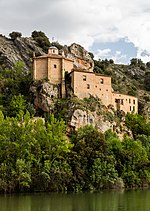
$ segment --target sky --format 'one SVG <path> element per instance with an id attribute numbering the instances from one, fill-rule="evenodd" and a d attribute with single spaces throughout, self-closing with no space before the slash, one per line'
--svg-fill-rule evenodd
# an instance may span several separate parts
<path id="1" fill-rule="evenodd" d="M 77 43 L 83 46 L 87 50 L 93 53 L 96 59 L 113 59 L 116 63 L 129 64 L 132 58 L 140 58 L 144 63 L 150 61 L 150 0 L 72 0 L 0 0 L 0 34 L 8 36 L 10 32 L 14 31 L 21 32 L 23 37 L 30 37 L 33 30 L 42 31 L 49 37 L 50 41 L 54 40 L 64 45 L 69 45 L 73 43 Z"/>

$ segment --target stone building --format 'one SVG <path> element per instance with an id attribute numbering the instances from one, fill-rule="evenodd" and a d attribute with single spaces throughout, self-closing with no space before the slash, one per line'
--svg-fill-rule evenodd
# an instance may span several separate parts
<path id="1" fill-rule="evenodd" d="M 75 62 L 71 59 L 67 58 L 66 59 L 62 52 L 61 54 L 59 54 L 59 52 L 57 48 L 52 46 L 52 47 L 49 48 L 48 53 L 48 54 L 42 56 L 36 57 L 33 58 L 33 79 L 35 80 L 39 80 L 46 79 L 52 84 L 56 85 L 60 85 L 60 90 L 62 98 L 63 97 L 65 97 L 65 72 L 66 72 L 70 73 L 73 68 L 73 63 Z"/>
<path id="2" fill-rule="evenodd" d="M 77 68 L 76 61 L 73 59 L 66 57 L 62 51 L 60 56 L 60 54 L 57 48 L 52 46 L 48 49 L 48 54 L 41 56 L 33 58 L 33 79 L 38 80 L 47 79 L 51 84 L 60 86 L 60 97 L 66 97 L 65 82 L 65 72 L 69 73 L 71 78 L 71 86 L 75 96 L 82 98 L 91 96 L 89 95 L 97 96 L 101 99 L 102 103 L 106 106 L 113 105 L 116 110 L 122 110 L 127 113 L 128 112 L 138 112 L 138 99 L 135 97 L 123 94 L 113 92 L 111 84 L 111 77 L 98 74 L 94 73 L 91 65 L 87 69 L 83 67 L 86 66 L 86 62 L 82 68 Z"/>

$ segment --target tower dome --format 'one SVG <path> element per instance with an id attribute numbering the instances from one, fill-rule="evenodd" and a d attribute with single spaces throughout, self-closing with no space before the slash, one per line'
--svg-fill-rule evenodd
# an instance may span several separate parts
<path id="1" fill-rule="evenodd" d="M 58 48 L 54 46 L 50 46 L 52 47 L 49 47 L 48 52 L 48 54 L 57 54 L 58 56 Z"/>

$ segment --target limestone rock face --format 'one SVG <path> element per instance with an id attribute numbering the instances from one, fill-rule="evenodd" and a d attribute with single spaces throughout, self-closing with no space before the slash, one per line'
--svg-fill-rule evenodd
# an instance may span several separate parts
<path id="1" fill-rule="evenodd" d="M 48 82 L 34 82 L 31 87 L 30 89 L 34 96 L 34 106 L 35 104 L 36 108 L 39 108 L 46 112 L 51 113 L 51 112 L 53 109 L 54 105 L 53 98 L 58 98 L 59 96 L 59 89 L 58 87 L 53 85 Z"/>
<path id="2" fill-rule="evenodd" d="M 72 116 L 71 120 L 70 125 L 76 129 L 81 128 L 79 127 L 84 127 L 86 125 L 92 125 L 98 129 L 99 131 L 103 132 L 103 133 L 109 129 L 113 129 L 113 125 L 115 125 L 115 121 L 114 123 L 112 123 L 109 121 L 104 119 L 104 117 L 102 115 L 100 116 L 97 115 L 96 112 L 84 111 L 80 109 L 76 109 L 78 110 L 75 110 Z"/>
<path id="3" fill-rule="evenodd" d="M 8 38 L 2 35 L 0 35 L 0 65 L 2 65 L 5 67 L 9 67 L 9 68 L 13 67 L 16 62 L 20 61 L 24 62 L 26 69 L 32 69 L 32 64 L 33 52 L 35 52 L 37 56 L 38 55 L 44 55 L 45 53 L 38 45 L 35 40 L 31 37 L 18 37 L 14 40 Z M 94 63 L 89 53 L 81 46 L 77 44 L 74 43 L 70 46 L 65 46 L 62 50 L 67 58 L 70 58 L 74 60 L 74 67 L 84 69 L 88 71 L 92 71 L 94 67 Z"/>
<path id="4" fill-rule="evenodd" d="M 14 66 L 14 65 L 17 61 L 21 61 L 24 62 L 26 68 L 28 69 L 32 67 L 32 62 L 33 52 L 35 52 L 40 55 L 44 54 L 44 53 L 40 47 L 38 47 L 36 42 L 31 38 L 23 38 L 25 37 L 18 38 L 14 39 L 16 40 L 9 39 L 4 36 L 1 35 L 0 38 L 0 65 L 3 65 L 4 67 L 8 67 L 10 68 Z"/>
<path id="5" fill-rule="evenodd" d="M 76 68 L 80 68 L 85 70 L 88 71 L 92 72 L 94 67 L 94 63 L 89 53 L 81 46 L 79 44 L 73 43 L 70 47 L 64 46 L 63 51 L 64 49 L 64 53 L 66 57 L 74 60 L 74 67 Z"/>
<path id="6" fill-rule="evenodd" d="M 133 69 L 129 68 L 127 71 L 129 75 L 130 73 L 131 77 L 136 76 L 138 78 L 144 77 L 145 73 L 145 71 L 144 71 L 139 68 L 131 68 Z"/>

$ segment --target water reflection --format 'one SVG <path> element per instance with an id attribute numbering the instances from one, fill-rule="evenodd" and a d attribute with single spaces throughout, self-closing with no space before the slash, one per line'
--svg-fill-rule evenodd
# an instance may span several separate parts
<path id="1" fill-rule="evenodd" d="M 96 193 L 86 193 L 72 194 L 74 193 L 66 194 L 59 194 L 55 193 L 43 194 L 36 194 L 20 195 L 22 194 L 14 195 L 8 195 L 6 196 L 0 195 L 0 211 L 150 211 L 150 190 L 139 190 L 137 191 L 126 191 L 122 192 L 112 191 L 107 191 Z"/>

